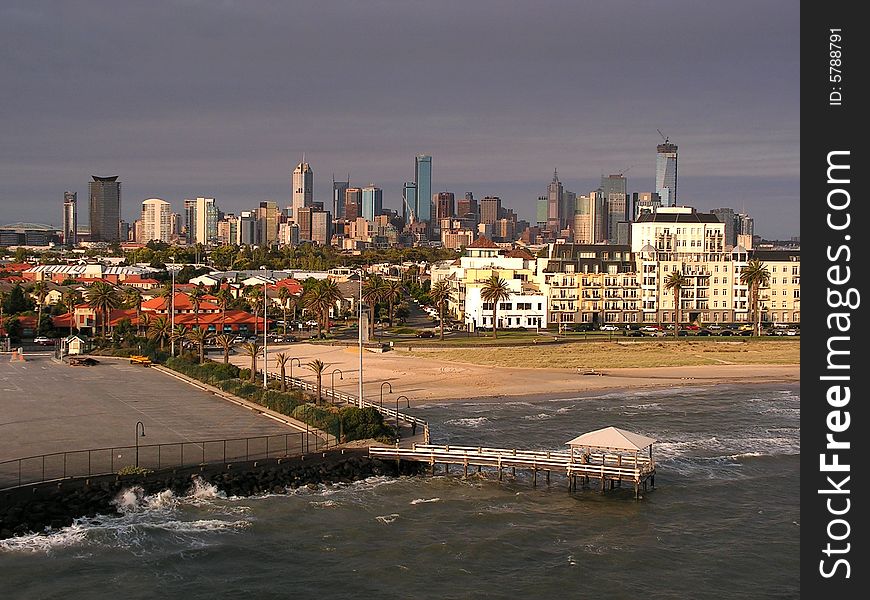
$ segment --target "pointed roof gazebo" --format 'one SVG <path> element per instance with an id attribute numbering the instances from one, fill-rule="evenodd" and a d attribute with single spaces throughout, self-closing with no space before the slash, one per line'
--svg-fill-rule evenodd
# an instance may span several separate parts
<path id="1" fill-rule="evenodd" d="M 575 449 L 584 449 L 590 452 L 594 450 L 619 454 L 633 454 L 636 458 L 639 453 L 648 448 L 650 461 L 652 461 L 652 446 L 657 440 L 646 436 L 611 426 L 583 434 L 565 443 L 571 447 L 571 454 L 573 459 Z"/>

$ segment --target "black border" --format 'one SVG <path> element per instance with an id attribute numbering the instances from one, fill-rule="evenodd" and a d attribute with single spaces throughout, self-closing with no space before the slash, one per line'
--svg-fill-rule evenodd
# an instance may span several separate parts
<path id="1" fill-rule="evenodd" d="M 802 248 L 801 405 L 801 539 L 800 584 L 804 597 L 855 598 L 866 596 L 867 548 L 863 547 L 865 499 L 855 488 L 864 483 L 863 462 L 870 458 L 861 439 L 866 427 L 866 357 L 868 349 L 862 302 L 870 302 L 863 276 L 867 254 L 863 215 L 866 198 L 866 153 L 859 129 L 868 129 L 863 113 L 868 112 L 862 78 L 866 77 L 867 31 L 858 14 L 859 3 L 804 3 L 801 7 L 801 244 Z M 852 570 L 847 580 L 842 564 L 831 579 L 820 574 L 820 561 L 824 559 L 828 569 L 837 557 L 829 558 L 822 552 L 829 540 L 825 529 L 832 517 L 824 504 L 829 496 L 818 492 L 829 486 L 825 477 L 838 474 L 820 472 L 820 454 L 825 451 L 829 406 L 825 394 L 832 383 L 819 378 L 832 373 L 827 368 L 827 342 L 830 335 L 849 335 L 849 371 L 839 371 L 850 375 L 851 400 L 847 407 L 852 422 L 848 430 L 835 436 L 852 444 L 848 451 L 840 451 L 840 462 L 850 464 L 850 510 L 844 517 L 851 525 L 849 538 L 831 545 L 850 543 L 850 553 L 839 555 L 849 561 Z M 828 227 L 827 192 L 840 186 L 827 184 L 828 153 L 845 150 L 850 151 L 849 211 L 852 225 L 846 230 L 836 231 Z M 851 281 L 838 289 L 854 287 L 861 293 L 861 306 L 853 310 L 829 307 L 827 300 L 828 288 L 827 269 L 834 264 L 851 267 Z M 830 28 L 842 28 L 842 82 L 830 82 Z M 828 330 L 828 315 L 842 310 L 851 312 L 851 330 L 847 333 Z M 828 246 L 835 250 L 843 243 L 851 247 L 851 261 L 829 261 Z M 830 106 L 829 93 L 839 87 L 843 95 L 841 106 Z"/>

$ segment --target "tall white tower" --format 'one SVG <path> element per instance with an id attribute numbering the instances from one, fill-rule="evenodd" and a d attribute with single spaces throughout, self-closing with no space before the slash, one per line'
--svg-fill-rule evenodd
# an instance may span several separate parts
<path id="1" fill-rule="evenodd" d="M 292 193 L 292 209 L 293 213 L 292 217 L 294 221 L 298 221 L 298 209 L 300 208 L 313 206 L 313 172 L 309 164 L 303 161 L 297 165 L 293 172 L 292 179 L 293 192 Z"/>

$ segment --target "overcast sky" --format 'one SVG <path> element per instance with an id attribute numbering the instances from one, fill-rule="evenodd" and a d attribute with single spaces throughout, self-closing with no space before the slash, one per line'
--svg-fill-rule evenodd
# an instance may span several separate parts
<path id="1" fill-rule="evenodd" d="M 695 0 L 620 1 L 376 0 L 188 0 L 135 2 L 2 0 L 0 16 L 0 224 L 25 220 L 59 225 L 64 190 L 78 191 L 80 222 L 87 222 L 87 183 L 92 175 L 120 175 L 123 218 L 134 220 L 145 198 L 163 197 L 180 213 L 184 197 L 213 196 L 224 212 L 238 212 L 266 199 L 289 205 L 291 171 L 304 155 L 314 171 L 314 197 L 331 207 L 331 177 L 383 187 L 385 206 L 400 209 L 402 181 L 413 180 L 414 154 L 433 155 L 433 190 L 498 196 L 521 217 L 534 221 L 535 197 L 545 193 L 555 167 L 566 188 L 581 194 L 598 187 L 601 175 L 625 171 L 630 191 L 653 191 L 658 128 L 679 146 L 678 201 L 704 211 L 727 206 L 754 216 L 756 233 L 781 240 L 799 234 L 799 5 L 792 1 L 699 2 Z"/>

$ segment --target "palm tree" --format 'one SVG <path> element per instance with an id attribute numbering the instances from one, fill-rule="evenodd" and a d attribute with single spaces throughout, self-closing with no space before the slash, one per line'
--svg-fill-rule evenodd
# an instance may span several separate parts
<path id="1" fill-rule="evenodd" d="M 206 293 L 205 289 L 201 286 L 197 286 L 187 294 L 193 306 L 195 319 L 195 327 L 199 328 L 199 312 L 201 304 Z"/>
<path id="2" fill-rule="evenodd" d="M 3 329 L 3 315 L 4 305 L 7 297 L 7 293 L 0 289 L 0 329 Z M 72 323 L 72 318 L 71 321 Z"/>
<path id="3" fill-rule="evenodd" d="M 152 320 L 151 316 L 147 313 L 142 313 L 139 319 L 138 327 L 141 331 L 139 333 L 140 336 L 142 332 L 147 332 Z"/>
<path id="4" fill-rule="evenodd" d="M 48 292 L 47 284 L 43 281 L 40 281 L 33 284 L 33 285 L 30 289 L 30 293 L 37 299 L 37 310 L 38 312 L 36 329 L 37 335 L 41 324 L 41 318 L 43 305 Z"/>
<path id="5" fill-rule="evenodd" d="M 438 307 L 440 324 L 440 339 L 444 340 L 444 307 L 450 297 L 450 290 L 449 285 L 446 280 L 440 280 L 430 290 L 429 295 L 434 304 Z"/>
<path id="6" fill-rule="evenodd" d="M 673 292 L 674 296 L 675 311 L 674 316 L 674 334 L 677 338 L 680 326 L 680 300 L 681 290 L 689 284 L 688 279 L 683 275 L 681 271 L 673 270 L 669 275 L 664 284 L 665 290 L 669 290 Z"/>
<path id="7" fill-rule="evenodd" d="M 188 338 L 188 330 L 184 325 L 178 324 L 171 328 L 169 335 L 170 341 L 174 342 L 178 342 L 180 350 L 181 355 L 183 348 L 183 341 Z"/>
<path id="8" fill-rule="evenodd" d="M 70 319 L 70 334 L 73 334 L 73 328 L 77 329 L 75 318 L 75 307 L 80 301 L 80 293 L 74 289 L 70 288 L 62 293 L 61 301 L 69 311 Z"/>
<path id="9" fill-rule="evenodd" d="M 109 283 L 102 281 L 98 281 L 90 286 L 86 294 L 89 303 L 94 310 L 103 313 L 103 336 L 105 337 L 107 333 L 107 327 L 109 319 L 110 311 L 120 305 L 120 299 L 114 287 Z"/>
<path id="10" fill-rule="evenodd" d="M 193 327 L 187 335 L 187 338 L 197 345 L 198 349 L 200 365 L 205 362 L 205 356 L 204 347 L 205 343 L 213 337 L 213 334 L 206 329 L 197 327 Z"/>
<path id="11" fill-rule="evenodd" d="M 226 311 L 233 298 L 231 293 L 228 288 L 222 288 L 215 294 L 222 312 L 221 327 L 221 334 L 225 333 L 226 325 Z"/>
<path id="12" fill-rule="evenodd" d="M 370 329 L 370 336 L 374 336 L 375 328 L 375 310 L 377 303 L 383 299 L 384 295 L 385 284 L 383 278 L 378 275 L 373 275 L 363 284 L 362 296 L 361 300 L 369 305 Z"/>
<path id="13" fill-rule="evenodd" d="M 156 296 L 167 300 L 167 309 L 169 309 L 169 304 L 171 300 L 171 297 L 174 291 L 171 282 L 167 282 L 161 288 Z"/>
<path id="14" fill-rule="evenodd" d="M 141 329 L 141 309 L 143 298 L 142 292 L 140 289 L 133 287 L 126 287 L 123 292 L 123 301 L 131 308 L 136 307 L 137 323 L 137 334 Z"/>
<path id="15" fill-rule="evenodd" d="M 283 332 L 286 336 L 287 330 L 287 301 L 292 295 L 289 290 L 286 286 L 281 286 L 278 290 L 278 296 L 281 306 L 283 314 Z"/>
<path id="16" fill-rule="evenodd" d="M 224 354 L 224 364 L 229 364 L 229 354 L 230 350 L 233 345 L 233 337 L 225 334 L 221 334 L 214 337 L 215 341 L 222 349 Z"/>
<path id="17" fill-rule="evenodd" d="M 254 336 L 257 336 L 258 317 L 260 305 L 262 304 L 263 294 L 262 288 L 258 286 L 250 286 L 246 289 L 245 294 L 251 306 L 255 317 L 254 328 Z"/>
<path id="18" fill-rule="evenodd" d="M 752 308 L 753 320 L 755 324 L 755 334 L 761 336 L 761 325 L 760 292 L 761 288 L 768 286 L 771 278 L 770 273 L 764 264 L 758 259 L 751 259 L 743 269 L 741 273 L 741 283 L 748 286 L 750 291 L 750 300 Z"/>
<path id="19" fill-rule="evenodd" d="M 171 335 L 171 322 L 166 316 L 158 316 L 152 320 L 148 329 L 148 334 L 149 339 L 158 341 L 160 350 L 162 351 L 164 347 L 164 341 Z"/>
<path id="20" fill-rule="evenodd" d="M 262 348 L 262 347 L 258 342 L 254 341 L 255 342 L 247 342 L 241 346 L 246 355 L 251 356 L 251 369 L 249 381 L 253 383 L 255 379 L 257 364 L 257 358 Z"/>
<path id="21" fill-rule="evenodd" d="M 389 319 L 390 327 L 393 327 L 393 318 L 394 306 L 401 301 L 404 295 L 404 286 L 400 280 L 388 280 L 385 287 L 384 300 L 388 303 L 389 309 Z"/>
<path id="22" fill-rule="evenodd" d="M 494 338 L 497 338 L 497 308 L 499 303 L 510 298 L 511 292 L 506 281 L 493 274 L 485 283 L 481 291 L 481 297 L 483 301 L 492 303 L 493 314 L 492 319 L 493 332 Z"/>
<path id="23" fill-rule="evenodd" d="M 326 327 L 326 333 L 330 332 L 329 318 L 330 312 L 342 298 L 342 295 L 337 283 L 329 279 L 320 281 L 321 294 L 323 303 L 323 312 L 322 316 Z"/>
<path id="24" fill-rule="evenodd" d="M 321 405 L 322 391 L 322 377 L 324 372 L 329 365 L 324 363 L 318 358 L 307 363 L 306 366 L 316 374 L 317 378 L 317 405 Z"/>
<path id="25" fill-rule="evenodd" d="M 275 355 L 277 365 L 280 369 L 281 381 L 281 385 L 280 392 L 286 392 L 286 388 L 285 369 L 286 363 L 292 358 L 287 354 L 282 352 Z"/>

